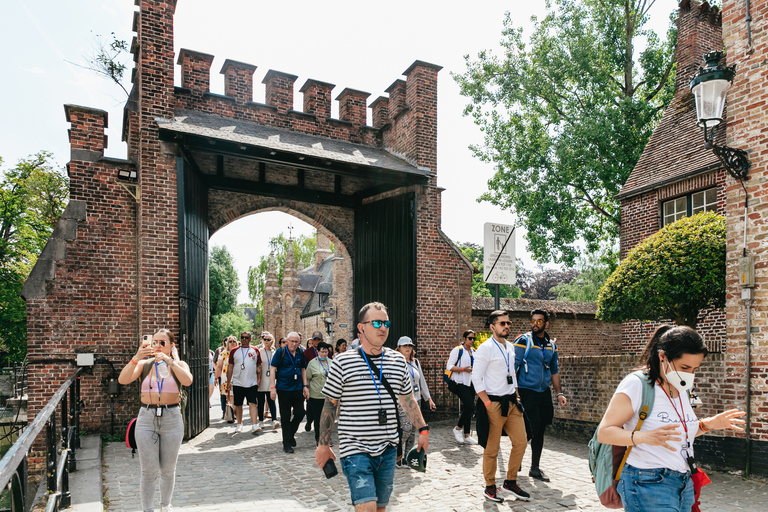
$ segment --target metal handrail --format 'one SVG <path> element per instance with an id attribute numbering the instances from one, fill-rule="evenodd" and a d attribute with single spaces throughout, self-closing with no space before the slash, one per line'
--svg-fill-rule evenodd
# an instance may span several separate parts
<path id="1" fill-rule="evenodd" d="M 78 368 L 58 389 L 32 422 L 24 431 L 0 461 L 0 490 L 8 485 L 19 467 L 24 461 L 37 437 L 50 420 L 55 421 L 55 415 L 57 407 L 62 400 L 66 400 L 66 393 L 81 375 L 83 368 Z M 79 404 L 74 402 L 80 398 L 75 398 L 75 393 L 73 392 L 72 408 L 70 410 L 76 423 L 72 428 L 78 428 L 77 419 L 79 412 Z M 63 433 L 68 444 L 62 451 L 62 460 L 69 460 L 69 441 L 70 437 L 69 433 Z M 57 485 L 61 473 L 57 470 Z M 65 417 L 63 427 L 67 427 Z M 77 446 L 77 440 L 75 440 L 75 449 Z M 52 433 L 55 437 L 55 428 Z M 58 466 L 62 466 L 61 462 Z"/>

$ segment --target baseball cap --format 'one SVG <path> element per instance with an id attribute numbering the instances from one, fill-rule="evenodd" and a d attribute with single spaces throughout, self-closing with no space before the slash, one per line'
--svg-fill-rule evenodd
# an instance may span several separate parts
<path id="1" fill-rule="evenodd" d="M 411 338 L 407 336 L 402 336 L 398 341 L 397 346 L 403 346 L 408 345 L 413 346 L 414 344 Z"/>
<path id="2" fill-rule="evenodd" d="M 318 339 L 322 340 L 323 338 L 323 336 L 321 332 L 319 331 L 314 331 L 312 334 L 312 339 Z"/>
<path id="3" fill-rule="evenodd" d="M 406 457 L 406 463 L 410 468 L 420 472 L 426 472 L 427 458 L 425 450 L 419 451 L 417 447 L 413 447 L 408 453 Z"/>

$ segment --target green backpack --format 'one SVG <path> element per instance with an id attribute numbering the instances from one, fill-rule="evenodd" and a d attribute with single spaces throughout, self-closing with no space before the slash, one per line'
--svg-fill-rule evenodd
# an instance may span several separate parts
<path id="1" fill-rule="evenodd" d="M 624 465 L 633 447 L 631 446 L 626 447 L 600 443 L 597 438 L 599 425 L 589 443 L 589 467 L 593 482 L 602 505 L 608 508 L 619 509 L 623 506 L 617 490 L 617 485 Z M 642 370 L 631 373 L 643 382 L 642 400 L 639 418 L 635 431 L 639 431 L 649 412 L 653 407 L 655 396 L 655 390 Z"/>

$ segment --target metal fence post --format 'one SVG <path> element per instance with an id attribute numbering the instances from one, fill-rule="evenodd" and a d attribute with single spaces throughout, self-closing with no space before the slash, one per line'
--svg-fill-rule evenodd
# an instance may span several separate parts
<path id="1" fill-rule="evenodd" d="M 74 414 L 73 427 L 75 428 L 73 445 L 75 449 L 79 449 L 81 447 L 80 442 L 80 417 L 81 409 L 80 386 L 80 376 L 77 376 L 74 384 L 75 386 L 75 398 L 73 402 L 74 408 Z"/>
<path id="2" fill-rule="evenodd" d="M 47 484 L 48 492 L 51 493 L 56 491 L 56 466 L 57 462 L 56 449 L 56 437 L 55 414 L 52 414 L 46 426 L 47 467 Z"/>

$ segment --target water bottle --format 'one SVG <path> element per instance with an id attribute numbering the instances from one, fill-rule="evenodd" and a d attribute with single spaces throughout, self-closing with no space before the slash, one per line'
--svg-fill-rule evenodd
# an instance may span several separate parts
<path id="1" fill-rule="evenodd" d="M 169 378 L 170 374 L 170 370 L 168 366 L 165 362 L 162 362 L 157 364 L 158 373 L 161 379 Z"/>

